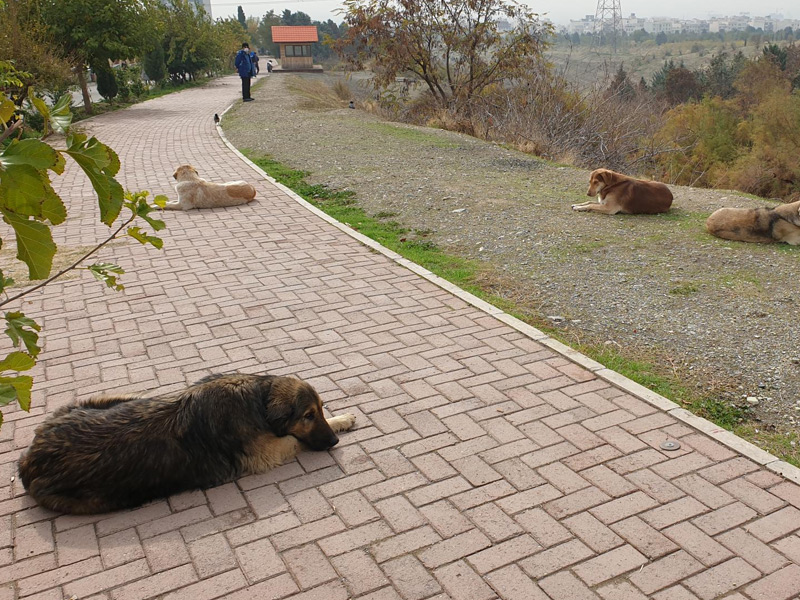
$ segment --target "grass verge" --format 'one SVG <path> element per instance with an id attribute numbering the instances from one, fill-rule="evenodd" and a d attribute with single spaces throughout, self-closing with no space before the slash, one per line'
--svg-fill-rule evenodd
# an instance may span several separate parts
<path id="1" fill-rule="evenodd" d="M 608 345 L 577 341 L 562 330 L 554 328 L 522 299 L 499 292 L 503 282 L 482 263 L 448 254 L 426 238 L 426 232 L 412 232 L 395 221 L 387 220 L 394 215 L 369 216 L 357 204 L 354 192 L 347 190 L 333 190 L 325 186 L 306 182 L 309 172 L 292 169 L 267 156 L 244 151 L 247 156 L 266 173 L 329 215 L 408 259 L 517 318 L 536 327 L 594 360 L 703 417 L 753 443 L 795 466 L 800 466 L 800 436 L 795 432 L 766 431 L 753 422 L 750 409 L 718 398 L 714 392 L 699 393 L 668 368 L 659 366 L 660 360 L 644 358 L 635 350 L 626 352 Z"/>

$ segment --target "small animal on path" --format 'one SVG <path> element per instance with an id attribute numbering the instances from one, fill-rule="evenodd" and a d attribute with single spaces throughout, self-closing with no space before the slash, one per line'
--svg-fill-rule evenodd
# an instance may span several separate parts
<path id="1" fill-rule="evenodd" d="M 219 114 L 215 113 L 213 119 L 215 124 L 219 124 L 220 120 Z"/>
<path id="2" fill-rule="evenodd" d="M 26 490 L 41 506 L 55 511 L 77 514 L 102 513 L 137 506 L 152 500 L 185 491 L 212 487 L 249 474 L 261 473 L 278 466 L 304 449 L 326 450 L 338 443 L 337 432 L 350 429 L 356 420 L 352 414 L 344 414 L 325 420 L 320 397 L 312 386 L 296 378 L 266 375 L 229 374 L 210 376 L 179 392 L 139 397 L 98 397 L 60 408 L 37 428 L 32 443 L 19 460 L 20 478 Z"/>
<path id="3" fill-rule="evenodd" d="M 572 205 L 572 209 L 576 211 L 590 211 L 613 215 L 618 213 L 629 214 L 654 214 L 668 212 L 673 200 L 673 195 L 666 185 L 659 182 L 637 179 L 606 169 L 595 169 L 590 176 L 590 184 L 587 195 L 597 197 L 597 202 L 592 201 Z"/>
<path id="4" fill-rule="evenodd" d="M 209 182 L 199 177 L 197 170 L 192 165 L 183 165 L 178 167 L 173 175 L 177 182 L 175 186 L 178 197 L 178 201 L 168 202 L 164 208 L 170 210 L 187 210 L 195 208 L 209 208 L 234 206 L 249 203 L 255 198 L 256 192 L 255 187 L 244 181 L 236 181 L 225 183 L 217 183 Z"/>
<path id="5" fill-rule="evenodd" d="M 710 215 L 706 222 L 707 231 L 717 237 L 730 240 L 759 243 L 777 243 L 784 242 L 791 245 L 800 245 L 800 201 L 779 205 L 773 208 L 763 207 L 746 209 L 727 207 L 719 209 Z"/>

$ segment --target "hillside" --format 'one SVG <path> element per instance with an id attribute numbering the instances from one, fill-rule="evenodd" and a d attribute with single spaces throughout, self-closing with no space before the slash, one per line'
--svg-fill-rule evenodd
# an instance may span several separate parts
<path id="1" fill-rule="evenodd" d="M 568 80 L 583 85 L 602 84 L 612 78 L 621 63 L 632 81 L 637 82 L 643 77 L 649 84 L 654 73 L 662 68 L 665 62 L 672 60 L 677 64 L 683 63 L 685 67 L 691 70 L 701 69 L 707 66 L 714 55 L 724 52 L 731 54 L 741 51 L 748 59 L 762 52 L 761 46 L 742 42 L 698 41 L 672 42 L 656 45 L 655 41 L 650 40 L 637 44 L 629 41 L 620 44 L 615 53 L 609 46 L 593 47 L 582 45 L 573 45 L 560 40 L 547 51 L 546 56 Z"/>

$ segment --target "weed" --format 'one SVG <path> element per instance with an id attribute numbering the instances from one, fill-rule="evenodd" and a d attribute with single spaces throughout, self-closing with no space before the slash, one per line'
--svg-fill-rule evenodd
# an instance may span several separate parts
<path id="1" fill-rule="evenodd" d="M 673 295 L 684 296 L 688 296 L 698 292 L 699 288 L 695 285 L 691 283 L 683 283 L 669 290 L 669 294 Z"/>

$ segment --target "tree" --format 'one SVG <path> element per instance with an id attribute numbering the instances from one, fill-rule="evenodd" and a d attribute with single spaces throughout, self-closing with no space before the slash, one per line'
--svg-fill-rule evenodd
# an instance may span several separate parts
<path id="1" fill-rule="evenodd" d="M 311 17 L 307 14 L 300 11 L 293 13 L 288 9 L 285 9 L 282 14 L 281 19 L 283 25 L 292 26 L 307 26 L 312 24 Z"/>
<path id="2" fill-rule="evenodd" d="M 245 16 L 245 14 L 241 5 L 237 7 L 237 18 L 242 27 L 246 32 L 247 29 L 247 20 Z"/>
<path id="3" fill-rule="evenodd" d="M 48 35 L 45 27 L 37 17 L 36 0 L 8 0 L 0 3 L 0 57 L 13 63 L 17 70 L 21 83 L 14 91 L 15 102 L 20 106 L 24 100 L 29 85 L 57 100 L 76 81 L 72 72 L 74 65 L 52 41 Z"/>
<path id="4" fill-rule="evenodd" d="M 96 72 L 111 60 L 124 59 L 137 56 L 150 49 L 148 45 L 154 25 L 152 20 L 156 0 L 40 0 L 41 17 L 56 42 L 65 49 L 66 53 L 77 61 L 81 67 L 77 71 L 87 113 L 92 113 L 92 105 L 82 66 L 89 64 Z"/>
<path id="5" fill-rule="evenodd" d="M 399 74 L 410 73 L 422 80 L 437 104 L 441 107 L 469 110 L 470 101 L 492 86 L 523 75 L 529 68 L 532 61 L 540 59 L 551 27 L 538 21 L 538 17 L 525 6 L 511 0 L 430 0 L 424 3 L 413 0 L 345 0 L 345 23 L 348 27 L 347 33 L 333 45 L 341 57 L 359 69 L 368 61 L 372 61 L 375 85 L 382 87 L 392 84 Z M 511 31 L 499 32 L 498 22 L 503 19 L 517 24 Z"/>
<path id="6" fill-rule="evenodd" d="M 272 26 L 278 26 L 282 24 L 281 17 L 276 14 L 274 10 L 269 10 L 262 18 L 259 24 L 258 33 L 261 46 L 266 52 L 272 56 L 279 56 L 279 45 L 272 42 Z"/>
<path id="7" fill-rule="evenodd" d="M 143 60 L 143 68 L 145 73 L 149 79 L 156 82 L 160 82 L 165 79 L 167 74 L 165 60 L 165 55 L 163 47 L 160 43 L 155 43 L 154 49 L 144 55 Z"/>
<path id="8" fill-rule="evenodd" d="M 101 64 L 97 66 L 96 74 L 97 78 L 97 91 L 106 101 L 110 101 L 118 95 L 118 87 L 114 73 L 109 64 Z"/>
<path id="9" fill-rule="evenodd" d="M 9 297 L 14 281 L 0 270 L 0 307 L 16 306 L 3 315 L 11 350 L 3 350 L 4 357 L 0 358 L 0 407 L 16 401 L 25 411 L 30 409 L 33 380 L 31 376 L 21 374 L 33 367 L 40 352 L 39 338 L 40 326 L 18 309 L 22 299 L 64 274 L 79 267 L 82 262 L 123 232 L 142 243 L 162 248 L 162 240 L 144 231 L 132 223 L 141 218 L 157 232 L 165 227 L 163 222 L 148 215 L 167 201 L 164 196 L 155 197 L 156 206 L 147 203 L 148 192 L 126 193 L 114 177 L 121 167 L 116 153 L 95 138 L 70 131 L 71 113 L 71 95 L 65 95 L 51 108 L 39 98 L 31 95 L 31 100 L 44 119 L 44 136 L 42 140 L 31 137 L 21 138 L 24 122 L 18 110 L 6 94 L 1 93 L 0 101 L 0 215 L 14 233 L 17 251 L 16 258 L 27 265 L 30 280 L 45 280 Z M 67 208 L 52 187 L 49 172 L 59 175 L 64 171 L 67 156 L 76 162 L 89 178 L 97 195 L 100 219 L 108 228 L 116 227 L 108 238 L 72 264 L 51 275 L 57 248 L 50 229 L 67 221 Z M 112 289 L 122 290 L 117 277 L 124 272 L 119 266 L 109 263 L 97 263 L 87 268 L 93 275 Z M 66 148 L 56 148 L 45 142 L 49 128 L 65 135 Z M 6 63 L 0 82 L 20 83 L 17 72 Z M 131 212 L 131 216 L 120 219 L 123 207 Z"/>
<path id="10" fill-rule="evenodd" d="M 655 40 L 657 45 L 662 45 L 668 41 L 667 35 L 663 32 L 659 32 L 656 36 Z"/>

